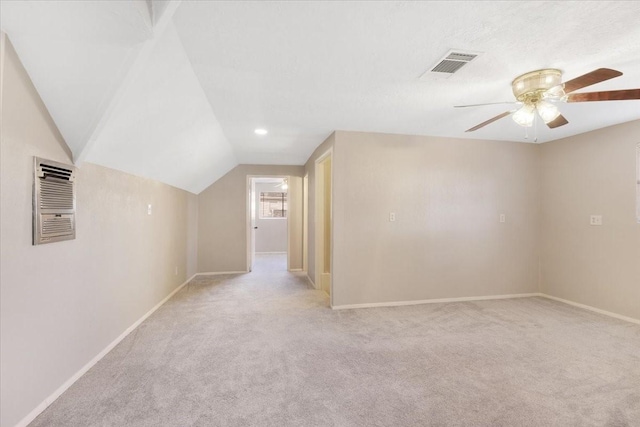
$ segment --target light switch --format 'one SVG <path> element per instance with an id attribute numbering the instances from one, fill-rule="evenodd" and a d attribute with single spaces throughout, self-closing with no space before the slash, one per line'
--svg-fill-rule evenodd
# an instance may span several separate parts
<path id="1" fill-rule="evenodd" d="M 389 221 L 392 222 L 396 221 L 396 216 L 395 212 L 390 212 L 389 217 Z"/>
<path id="2" fill-rule="evenodd" d="M 501 223 L 505 223 L 506 221 L 506 215 L 504 214 L 500 214 L 499 221 Z"/>
<path id="3" fill-rule="evenodd" d="M 590 218 L 590 225 L 595 226 L 602 226 L 603 222 L 602 219 L 602 215 L 591 215 Z"/>

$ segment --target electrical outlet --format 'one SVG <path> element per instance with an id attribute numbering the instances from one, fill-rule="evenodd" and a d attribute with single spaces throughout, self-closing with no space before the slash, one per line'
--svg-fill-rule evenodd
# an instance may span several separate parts
<path id="1" fill-rule="evenodd" d="M 392 222 L 396 221 L 396 216 L 395 212 L 390 212 L 389 217 L 389 221 Z"/>
<path id="2" fill-rule="evenodd" d="M 152 215 L 152 205 L 150 204 L 148 204 L 148 209 L 147 211 L 148 215 Z"/>
<path id="3" fill-rule="evenodd" d="M 499 222 L 501 223 L 505 223 L 506 221 L 506 215 L 504 214 L 500 214 L 499 218 Z"/>
<path id="4" fill-rule="evenodd" d="M 591 215 L 590 218 L 590 225 L 595 226 L 602 226 L 603 222 L 602 219 L 602 215 Z"/>

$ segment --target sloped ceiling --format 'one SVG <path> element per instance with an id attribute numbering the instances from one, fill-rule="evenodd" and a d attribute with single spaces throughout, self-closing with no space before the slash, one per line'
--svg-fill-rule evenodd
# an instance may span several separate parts
<path id="1" fill-rule="evenodd" d="M 525 143 L 524 130 L 506 118 L 471 134 L 463 131 L 510 108 L 504 104 L 456 110 L 453 105 L 513 100 L 509 84 L 516 75 L 543 67 L 562 68 L 566 80 L 601 67 L 619 69 L 624 76 L 590 87 L 589 91 L 640 87 L 640 2 L 313 2 L 89 1 L 0 2 L 3 29 L 9 36 L 56 123 L 79 162 L 85 160 L 161 181 L 197 193 L 239 163 L 268 164 L 303 164 L 315 148 L 335 129 L 503 140 Z M 545 142 L 640 118 L 640 100 L 561 105 L 561 110 L 570 123 L 558 129 L 537 128 L 538 141 Z M 478 58 L 448 79 L 418 79 L 451 48 L 483 52 Z M 268 136 L 257 136 L 252 132 L 258 127 L 268 128 Z"/>

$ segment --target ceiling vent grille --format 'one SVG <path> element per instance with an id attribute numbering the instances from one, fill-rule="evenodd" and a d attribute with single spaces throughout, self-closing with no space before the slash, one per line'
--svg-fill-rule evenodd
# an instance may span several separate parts
<path id="1" fill-rule="evenodd" d="M 35 157 L 34 162 L 33 209 L 33 245 L 48 243 L 65 240 L 75 239 L 75 213 L 76 204 L 75 167 Z"/>
<path id="2" fill-rule="evenodd" d="M 477 52 L 468 52 L 457 50 L 451 50 L 429 70 L 423 74 L 420 78 L 422 80 L 430 79 L 434 77 L 439 78 L 448 78 L 477 57 L 481 53 Z"/>

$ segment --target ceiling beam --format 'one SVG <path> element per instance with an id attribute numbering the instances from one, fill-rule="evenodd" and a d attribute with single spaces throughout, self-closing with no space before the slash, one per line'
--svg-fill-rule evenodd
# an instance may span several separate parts
<path id="1" fill-rule="evenodd" d="M 153 24 L 153 36 L 144 42 L 138 47 L 132 47 L 122 69 L 123 71 L 111 86 L 100 105 L 93 121 L 83 141 L 87 141 L 79 147 L 73 154 L 74 164 L 78 166 L 85 161 L 111 118 L 118 104 L 131 84 L 136 78 L 147 62 L 150 55 L 160 38 L 171 21 L 182 0 L 168 0 L 163 10 L 156 17 L 153 9 L 149 10 Z"/>

